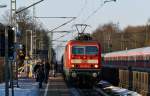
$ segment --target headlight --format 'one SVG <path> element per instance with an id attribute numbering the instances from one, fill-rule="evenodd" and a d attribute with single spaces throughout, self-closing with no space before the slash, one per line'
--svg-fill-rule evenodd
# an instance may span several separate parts
<path id="1" fill-rule="evenodd" d="M 92 75 L 93 77 L 97 77 L 97 73 L 93 73 Z"/>
<path id="2" fill-rule="evenodd" d="M 76 73 L 74 71 L 72 74 L 72 77 L 76 78 L 74 77 L 76 77 Z"/>
<path id="3" fill-rule="evenodd" d="M 96 65 L 94 65 L 94 68 L 98 68 L 99 67 L 96 63 Z"/>
<path id="4" fill-rule="evenodd" d="M 76 65 L 72 64 L 71 67 L 74 68 L 75 66 Z"/>

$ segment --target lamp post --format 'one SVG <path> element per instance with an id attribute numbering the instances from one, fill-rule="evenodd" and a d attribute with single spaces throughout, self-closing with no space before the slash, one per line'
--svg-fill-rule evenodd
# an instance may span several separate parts
<path id="1" fill-rule="evenodd" d="M 5 26 L 5 96 L 9 96 L 9 79 L 7 78 L 9 78 L 7 73 L 9 73 L 8 69 L 9 71 L 8 57 L 8 26 Z M 7 7 L 7 5 L 0 5 L 0 9 L 1 8 Z"/>
<path id="2" fill-rule="evenodd" d="M 9 96 L 9 78 L 7 73 L 9 73 L 9 70 L 8 72 L 9 68 L 8 65 L 9 67 L 8 60 L 8 27 L 6 25 L 5 30 L 5 96 Z"/>
<path id="3" fill-rule="evenodd" d="M 28 55 L 31 57 L 32 57 L 32 46 L 33 48 L 32 43 L 33 45 L 32 38 L 32 30 L 26 30 L 26 57 L 28 57 Z M 28 35 L 30 32 L 30 49 L 29 55 L 28 53 Z"/>

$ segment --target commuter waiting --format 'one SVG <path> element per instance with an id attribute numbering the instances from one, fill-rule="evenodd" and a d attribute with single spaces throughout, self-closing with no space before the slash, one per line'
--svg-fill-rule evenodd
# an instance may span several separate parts
<path id="1" fill-rule="evenodd" d="M 37 62 L 37 63 L 34 68 L 33 70 L 36 76 L 36 81 L 39 82 L 39 88 L 42 88 L 42 83 L 44 80 L 45 76 L 44 71 L 44 67 L 43 62 Z"/>
<path id="2" fill-rule="evenodd" d="M 49 65 L 48 61 L 44 61 L 44 71 L 45 75 L 44 82 L 47 83 L 48 81 L 49 73 L 50 67 L 50 63 Z"/>

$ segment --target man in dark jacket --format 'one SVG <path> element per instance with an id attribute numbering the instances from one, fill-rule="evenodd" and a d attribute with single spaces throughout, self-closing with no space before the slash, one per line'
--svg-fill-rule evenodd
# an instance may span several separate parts
<path id="1" fill-rule="evenodd" d="M 42 62 L 38 62 L 36 66 L 35 64 L 34 71 L 35 72 L 37 77 L 36 78 L 36 79 L 39 83 L 39 88 L 42 88 L 42 82 L 43 82 L 45 77 L 44 74 L 44 66 Z"/>
<path id="2" fill-rule="evenodd" d="M 39 79 L 38 76 L 38 70 L 40 66 L 40 62 L 37 62 L 33 69 L 34 74 L 35 74 L 36 81 L 37 83 Z"/>
<path id="3" fill-rule="evenodd" d="M 44 64 L 45 76 L 44 82 L 47 83 L 48 81 L 49 74 L 50 66 L 50 65 L 47 60 L 46 62 L 45 60 Z"/>

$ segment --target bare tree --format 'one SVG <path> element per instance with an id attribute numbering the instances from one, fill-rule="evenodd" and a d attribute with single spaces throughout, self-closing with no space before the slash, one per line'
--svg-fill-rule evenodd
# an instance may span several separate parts
<path id="1" fill-rule="evenodd" d="M 41 22 L 36 22 L 35 20 L 35 23 L 30 13 L 30 10 L 26 9 L 28 10 L 25 10 L 17 14 L 14 14 L 15 17 L 16 15 L 16 22 L 17 22 L 20 33 L 20 36 L 18 38 L 18 42 L 23 43 L 21 44 L 25 45 L 25 49 L 26 47 L 28 52 L 29 52 L 31 47 L 30 43 L 25 43 L 27 42 L 31 42 L 31 32 L 26 30 L 31 30 L 33 33 L 33 29 L 36 29 L 36 33 L 32 34 L 36 36 L 34 39 L 36 39 L 38 44 L 35 44 L 37 49 L 40 46 L 38 45 L 40 41 L 42 43 L 40 44 L 45 43 L 42 46 L 45 48 L 49 48 L 44 46 L 48 46 L 48 37 L 46 32 L 43 27 Z M 8 11 L 6 11 L 7 12 L 3 15 L 3 19 L 7 22 L 8 25 L 9 23 L 9 19 L 10 15 Z M 18 11 L 22 9 L 24 9 L 24 7 L 21 7 L 16 10 Z M 40 38 L 38 41 L 37 38 Z"/>
<path id="2" fill-rule="evenodd" d="M 145 25 L 141 26 L 129 26 L 125 28 L 121 31 L 118 26 L 114 26 L 116 25 L 112 23 L 107 23 L 109 24 L 104 24 L 103 26 L 99 26 L 93 33 L 93 37 L 98 41 L 101 43 L 102 47 L 104 53 L 110 51 L 109 48 L 111 48 L 111 51 L 123 50 L 127 49 L 131 49 L 135 48 L 144 47 L 150 45 L 150 43 L 147 42 L 150 41 L 149 35 L 148 35 L 150 32 L 150 28 L 149 28 L 150 26 Z"/>
<path id="3" fill-rule="evenodd" d="M 115 35 L 118 31 L 119 27 L 118 29 L 118 25 L 117 27 L 116 24 L 110 23 L 106 24 L 102 25 L 104 26 L 100 26 L 96 29 L 97 30 L 93 32 L 93 38 L 94 38 L 98 41 L 99 41 L 102 47 L 102 49 L 103 53 L 108 52 L 115 50 L 115 45 L 114 47 L 115 42 L 113 37 L 115 37 Z"/>

